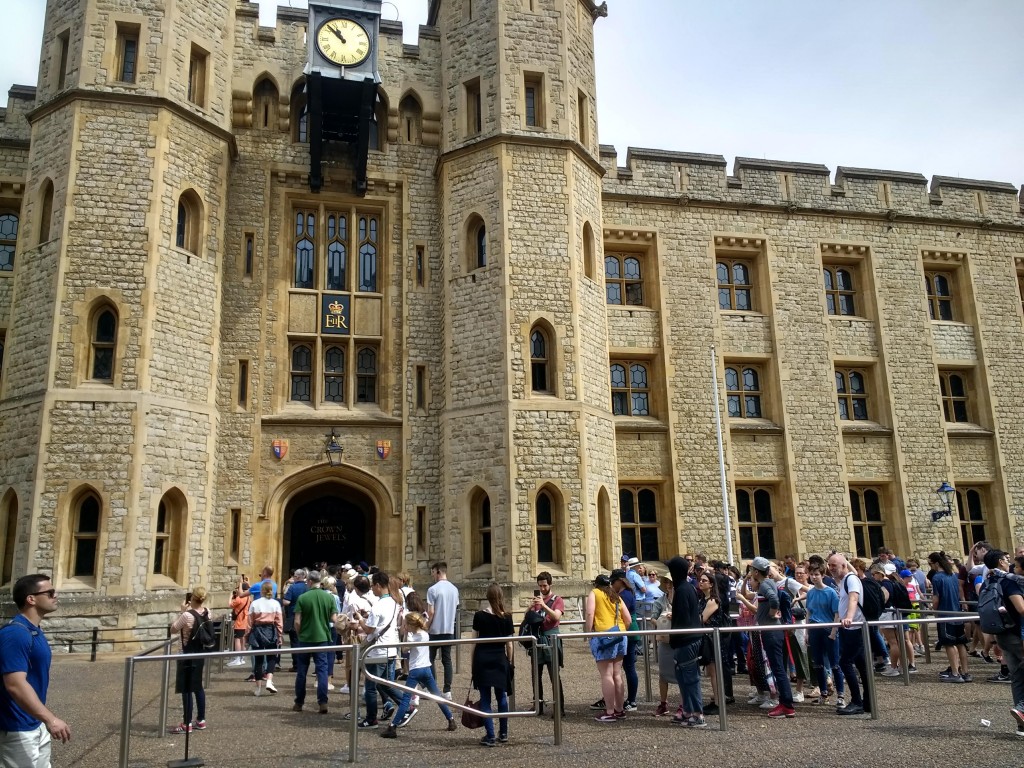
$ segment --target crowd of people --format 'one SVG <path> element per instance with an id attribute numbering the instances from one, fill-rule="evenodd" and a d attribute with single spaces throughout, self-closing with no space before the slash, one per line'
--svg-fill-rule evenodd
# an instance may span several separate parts
<path id="1" fill-rule="evenodd" d="M 936 652 L 944 652 L 949 665 L 937 677 L 946 684 L 973 683 L 969 659 L 999 667 L 986 681 L 1009 684 L 1016 737 L 1024 737 L 1024 545 L 1010 553 L 978 541 L 963 560 L 938 550 L 927 555 L 927 571 L 912 557 L 905 562 L 883 546 L 873 562 L 836 553 L 777 561 L 755 556 L 745 570 L 697 555 L 669 559 L 667 574 L 623 554 L 620 568 L 598 576 L 585 600 L 584 626 L 598 671 L 602 697 L 591 705 L 598 723 L 617 723 L 637 711 L 637 656 L 648 645 L 638 637 L 639 619 L 654 621 L 660 697 L 653 714 L 688 728 L 707 728 L 707 716 L 736 703 L 733 676 L 747 674 L 752 689 L 747 703 L 765 710 L 769 719 L 794 718 L 798 704 L 834 705 L 837 716 L 869 715 L 874 673 L 886 678 L 917 673 L 917 656 L 925 652 L 919 619 L 924 612 L 952 620 L 936 623 Z M 243 575 L 230 599 L 234 651 L 255 650 L 250 663 L 238 655 L 227 666 L 252 665 L 253 694 L 277 694 L 274 678 L 282 653 L 289 653 L 295 678 L 292 710 L 304 711 L 310 663 L 314 669 L 318 713 L 329 713 L 328 691 L 350 692 L 357 684 L 350 656 L 317 648 L 359 644 L 365 669 L 362 714 L 350 712 L 360 729 L 380 728 L 381 737 L 394 739 L 419 711 L 418 689 L 428 692 L 437 703 L 449 732 L 459 729 L 451 707 L 453 678 L 452 649 L 460 601 L 459 589 L 448 580 L 445 562 L 431 566 L 433 583 L 421 597 L 407 572 L 393 576 L 365 564 L 295 570 L 280 593 L 269 566 L 251 584 Z M 18 613 L 0 632 L 0 765 L 49 766 L 51 740 L 68 741 L 72 730 L 46 706 L 51 653 L 40 624 L 59 604 L 49 576 L 35 573 L 18 579 L 11 590 Z M 514 683 L 513 648 L 518 642 L 537 657 L 541 675 L 533 695 L 540 714 L 544 714 L 544 668 L 555 693 L 556 666 L 564 664 L 560 633 L 566 600 L 555 592 L 550 572 L 537 574 L 537 587 L 517 631 L 502 586 L 493 582 L 471 624 L 479 643 L 473 643 L 471 688 L 481 697 L 473 706 L 484 713 L 482 747 L 509 741 L 509 693 Z M 216 647 L 206 589 L 201 585 L 188 593 L 172 626 L 185 656 L 176 666 L 175 689 L 182 697 L 183 720 L 170 731 L 186 734 L 207 728 L 203 653 Z M 704 629 L 735 625 L 744 631 L 718 633 L 720 648 Z M 673 711 L 668 698 L 673 684 L 679 687 L 681 701 Z M 557 675 L 559 712 L 566 717 L 564 690 Z M 703 701 L 702 673 L 711 682 L 712 700 Z M 343 683 L 336 685 L 335 667 L 344 663 Z M 433 669 L 441 656 L 441 688 Z M 977 613 L 977 620 L 956 620 L 966 612 Z M 400 690 L 389 684 L 398 680 L 412 690 Z M 872 622 L 865 642 L 864 621 Z M 724 700 L 714 698 L 721 686 Z"/>
<path id="2" fill-rule="evenodd" d="M 1016 721 L 1016 735 L 1024 738 L 1024 671 L 1021 617 L 1024 613 L 1024 546 L 1011 555 L 979 541 L 963 562 L 940 551 L 928 554 L 926 572 L 915 559 L 902 560 L 882 546 L 872 562 L 835 552 L 798 561 L 792 555 L 778 562 L 755 556 L 744 572 L 729 563 L 709 562 L 701 555 L 671 558 L 667 575 L 660 578 L 650 614 L 661 634 L 656 642 L 660 700 L 655 713 L 688 728 L 707 728 L 706 716 L 735 703 L 733 675 L 747 674 L 752 688 L 747 704 L 762 708 L 770 719 L 797 717 L 795 704 L 834 705 L 838 716 L 870 715 L 873 676 L 893 677 L 917 673 L 916 656 L 925 652 L 919 620 L 923 612 L 953 619 L 962 612 L 980 610 L 980 621 L 947 621 L 936 624 L 936 652 L 944 651 L 949 664 L 938 676 L 943 683 L 973 683 L 967 660 L 972 657 L 1000 667 L 987 682 L 1011 684 L 1011 713 Z M 641 609 L 650 585 L 640 567 L 623 556 L 623 568 L 598 576 L 586 602 L 585 631 L 604 634 L 590 639 L 590 648 L 599 672 L 602 698 L 592 705 L 597 722 L 616 723 L 636 709 L 636 651 L 628 632 L 637 630 L 636 612 Z M 735 625 L 747 630 L 720 634 L 720 654 L 715 653 L 713 636 L 707 633 L 671 634 L 667 630 L 692 630 Z M 703 701 L 701 671 L 710 679 L 713 694 L 721 675 L 725 701 Z M 668 699 L 670 686 L 678 685 L 681 701 L 673 715 Z M 992 595 L 992 618 L 986 627 L 986 593 Z M 863 621 L 881 622 L 871 628 L 865 646 Z"/>
<path id="3" fill-rule="evenodd" d="M 944 652 L 949 665 L 937 677 L 946 684 L 971 684 L 970 659 L 992 665 L 988 682 L 1009 684 L 1016 737 L 1024 736 L 1024 545 L 1012 554 L 979 541 L 962 560 L 938 550 L 927 555 L 927 571 L 913 557 L 903 561 L 884 546 L 872 562 L 836 553 L 775 561 L 755 556 L 745 570 L 697 555 L 669 559 L 666 573 L 623 554 L 620 568 L 598 576 L 584 602 L 584 628 L 599 675 L 601 698 L 592 705 L 597 723 L 617 723 L 637 712 L 637 658 L 649 645 L 639 637 L 640 620 L 653 622 L 660 697 L 654 715 L 688 728 L 707 728 L 706 717 L 736 703 L 734 676 L 748 675 L 751 691 L 747 703 L 774 719 L 796 717 L 796 704 L 834 705 L 837 716 L 869 715 L 874 674 L 890 677 L 917 673 L 917 657 L 925 651 L 919 618 L 925 613 L 953 620 L 935 624 L 937 652 Z M 443 641 L 455 639 L 460 596 L 442 561 L 431 566 L 432 584 L 421 597 L 407 572 L 392 576 L 364 563 L 295 570 L 280 592 L 269 566 L 251 584 L 243 574 L 232 596 L 230 624 L 235 651 L 265 651 L 229 661 L 231 668 L 253 664 L 249 677 L 255 696 L 279 693 L 273 677 L 285 652 L 295 676 L 292 710 L 304 711 L 310 664 L 316 680 L 317 712 L 329 713 L 329 691 L 347 692 L 357 685 L 351 656 L 317 648 L 359 644 L 364 668 L 362 710 L 346 714 L 361 729 L 379 728 L 380 737 L 394 739 L 419 711 L 419 688 L 433 696 L 449 732 L 459 729 L 452 707 L 452 645 Z M 465 702 L 484 712 L 482 746 L 491 747 L 509 740 L 509 693 L 514 684 L 514 644 L 537 656 L 541 675 L 533 695 L 540 714 L 545 714 L 544 668 L 563 717 L 567 715 L 558 667 L 564 664 L 560 626 L 567 607 L 547 571 L 541 572 L 517 632 L 503 587 L 493 582 L 471 625 L 479 642 L 472 645 L 472 683 Z M 0 631 L 0 757 L 15 765 L 48 765 L 51 739 L 70 740 L 70 727 L 46 707 L 50 653 L 39 624 L 58 607 L 57 593 L 45 574 L 20 577 L 12 589 L 19 614 Z M 207 728 L 203 654 L 215 646 L 206 588 L 199 586 L 187 594 L 172 628 L 186 657 L 176 664 L 175 688 L 182 698 L 182 721 L 170 731 L 185 734 Z M 719 649 L 706 628 L 737 626 L 743 631 L 718 633 Z M 712 699 L 704 701 L 701 674 L 711 683 Z M 678 686 L 681 701 L 674 708 L 669 702 L 671 687 Z M 978 613 L 977 621 L 955 620 L 966 612 Z M 436 656 L 441 656 L 441 674 L 435 677 Z M 399 681 L 412 690 L 400 690 L 389 684 Z M 864 620 L 872 622 L 865 643 Z"/>
<path id="4" fill-rule="evenodd" d="M 936 651 L 945 653 L 949 665 L 938 677 L 943 683 L 972 683 L 967 661 L 973 657 L 994 666 L 988 682 L 1010 683 L 1017 736 L 1024 736 L 1024 671 L 1021 622 L 1024 608 L 1024 546 L 1013 557 L 980 541 L 962 561 L 937 551 L 928 554 L 926 571 L 915 558 L 905 562 L 884 546 L 872 562 L 835 552 L 802 560 L 754 557 L 745 570 L 697 555 L 669 559 L 667 574 L 624 554 L 620 568 L 598 576 L 585 600 L 584 631 L 594 634 L 588 645 L 598 670 L 601 698 L 592 705 L 597 723 L 615 723 L 638 711 L 637 659 L 645 645 L 636 633 L 644 619 L 661 632 L 654 642 L 660 693 L 654 715 L 689 728 L 707 728 L 707 716 L 736 703 L 734 676 L 749 676 L 749 705 L 761 707 L 769 718 L 794 718 L 797 704 L 833 705 L 838 716 L 870 715 L 872 678 L 917 674 L 917 657 L 925 651 L 919 620 L 924 610 L 939 616 L 974 610 L 987 584 L 1000 584 L 1001 610 L 1008 618 L 1006 631 L 984 632 L 977 622 L 936 623 Z M 363 712 L 345 715 L 358 718 L 359 729 L 381 728 L 380 736 L 392 739 L 419 711 L 419 695 L 377 681 L 400 681 L 435 695 L 448 732 L 457 729 L 457 719 L 443 699 L 452 700 L 452 645 L 430 643 L 454 639 L 460 592 L 448 579 L 445 562 L 432 565 L 433 584 L 422 598 L 406 573 L 392 576 L 364 564 L 295 570 L 278 597 L 272 570 L 266 567 L 252 585 L 242 576 L 231 602 L 235 647 L 280 652 L 286 632 L 294 649 L 359 643 L 364 650 Z M 566 600 L 554 592 L 552 574 L 543 571 L 517 631 L 502 587 L 491 584 L 484 607 L 473 615 L 472 628 L 479 639 L 533 635 L 525 650 L 538 654 L 541 677 L 533 696 L 542 715 L 545 707 L 544 676 L 555 685 L 553 645 L 558 642 Z M 483 747 L 508 741 L 508 694 L 513 685 L 512 641 L 473 644 L 471 689 L 480 695 L 476 707 L 499 718 L 483 718 Z M 304 710 L 309 666 L 314 666 L 318 712 L 327 714 L 329 691 L 349 692 L 354 684 L 351 655 L 312 651 L 292 655 L 295 711 Z M 180 663 L 175 688 L 183 697 L 183 720 L 173 732 L 206 728 L 201 659 L 193 664 Z M 173 629 L 181 634 L 183 649 L 196 651 L 196 623 L 209 618 L 202 587 L 189 594 Z M 255 695 L 278 693 L 273 678 L 279 655 L 269 653 L 231 660 L 229 667 L 251 663 Z M 711 634 L 669 632 L 735 625 L 744 631 L 720 633 L 718 655 Z M 681 702 L 670 707 L 669 691 L 678 685 Z M 874 621 L 866 647 L 861 623 Z M 710 681 L 711 699 L 704 701 L 702 677 Z M 560 686 L 557 699 L 566 717 L 564 690 Z M 435 678 L 436 656 L 441 656 L 441 673 Z M 719 677 L 725 700 L 716 699 Z M 335 664 L 344 664 L 344 672 L 336 676 Z"/>

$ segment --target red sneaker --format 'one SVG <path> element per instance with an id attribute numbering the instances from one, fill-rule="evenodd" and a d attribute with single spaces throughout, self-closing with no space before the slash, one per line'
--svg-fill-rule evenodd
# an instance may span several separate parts
<path id="1" fill-rule="evenodd" d="M 786 706 L 782 704 L 780 704 L 767 712 L 767 716 L 774 719 L 781 718 L 793 718 L 796 716 L 795 709 Z"/>
<path id="2" fill-rule="evenodd" d="M 668 714 L 668 706 L 667 702 L 661 702 L 657 707 L 654 716 L 659 717 L 664 716 Z"/>

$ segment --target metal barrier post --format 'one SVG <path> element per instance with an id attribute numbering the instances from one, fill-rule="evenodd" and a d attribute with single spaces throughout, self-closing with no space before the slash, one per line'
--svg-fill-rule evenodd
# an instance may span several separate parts
<path id="1" fill-rule="evenodd" d="M 457 606 L 454 627 L 455 639 L 461 639 L 462 635 L 461 606 Z M 460 671 L 461 661 L 461 644 L 455 646 L 454 675 L 458 675 Z"/>
<path id="2" fill-rule="evenodd" d="M 550 635 L 551 645 L 550 655 L 552 694 L 554 712 L 553 716 L 554 726 L 554 746 L 560 746 L 562 742 L 562 709 L 564 705 L 562 701 L 560 674 L 559 666 L 561 662 L 559 650 L 559 635 Z"/>
<path id="3" fill-rule="evenodd" d="M 359 681 L 362 662 L 362 649 L 359 643 L 354 643 L 352 649 L 352 674 L 350 684 L 350 711 L 351 717 L 349 739 L 349 750 L 348 763 L 357 763 L 359 708 Z"/>
<path id="4" fill-rule="evenodd" d="M 724 668 L 721 641 L 720 628 L 715 626 L 712 638 L 716 673 L 715 688 L 715 697 L 719 712 L 719 730 L 726 732 L 728 727 L 727 708 L 724 680 L 724 675 L 728 673 Z"/>
<path id="5" fill-rule="evenodd" d="M 130 745 L 130 734 L 132 714 L 132 703 L 134 679 L 134 659 L 130 657 L 125 660 L 125 673 L 122 704 L 121 733 L 118 764 L 119 768 L 128 768 L 128 764 Z"/>
<path id="6" fill-rule="evenodd" d="M 165 738 L 167 734 L 167 720 L 170 676 L 170 667 L 171 663 L 169 659 L 162 662 L 162 679 L 161 686 L 158 731 L 158 738 Z M 171 643 L 169 640 L 165 646 L 165 654 L 169 653 Z"/>
<path id="7" fill-rule="evenodd" d="M 866 618 L 862 623 L 861 627 L 863 648 L 863 652 L 867 674 L 864 684 L 865 690 L 865 699 L 869 703 L 871 711 L 870 714 L 872 720 L 878 720 L 878 710 L 876 698 L 875 682 L 873 672 L 873 663 L 871 649 L 871 628 Z"/>
<path id="8" fill-rule="evenodd" d="M 648 640 L 649 636 L 643 635 L 638 645 L 644 650 L 644 669 L 646 700 L 649 704 L 653 698 L 651 667 L 651 658 L 652 654 Z M 642 629 L 645 631 L 649 629 L 649 621 L 650 609 L 648 608 L 642 612 Z"/>
<path id="9" fill-rule="evenodd" d="M 98 636 L 99 630 L 97 626 L 92 629 L 92 637 L 90 661 L 95 663 L 97 656 Z"/>
<path id="10" fill-rule="evenodd" d="M 909 687 L 910 683 L 909 659 L 906 638 L 907 625 L 901 623 L 897 623 L 895 627 L 897 635 L 897 642 L 899 647 L 902 664 L 902 677 L 904 686 Z M 897 621 L 902 622 L 904 618 L 902 609 L 896 609 L 896 615 Z"/>
<path id="11" fill-rule="evenodd" d="M 929 624 L 925 623 L 921 623 L 921 633 L 922 643 L 925 650 L 925 664 L 931 664 L 931 644 L 928 635 L 928 630 Z M 920 611 L 922 618 L 925 618 L 923 611 Z"/>

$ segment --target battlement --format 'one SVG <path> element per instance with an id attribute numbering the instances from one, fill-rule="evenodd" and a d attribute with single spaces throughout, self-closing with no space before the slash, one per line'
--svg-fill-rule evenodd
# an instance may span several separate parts
<path id="1" fill-rule="evenodd" d="M 730 174 L 725 156 L 629 147 L 624 168 L 617 165 L 617 150 L 611 145 L 600 145 L 600 161 L 606 172 L 602 188 L 606 195 L 662 198 L 678 203 L 705 201 L 718 204 L 746 206 L 763 206 L 883 215 L 893 218 L 904 216 L 974 221 L 983 226 L 995 224 L 1023 225 L 1024 188 L 1005 182 L 934 175 L 930 183 L 922 173 L 837 166 L 833 183 L 831 170 L 823 164 L 736 157 Z"/>
<path id="2" fill-rule="evenodd" d="M 19 85 L 15 84 L 9 89 L 7 106 L 0 109 L 0 138 L 8 140 L 19 140 L 28 141 L 30 133 L 30 128 L 27 118 L 28 113 L 35 107 L 37 89 L 33 86 Z"/>

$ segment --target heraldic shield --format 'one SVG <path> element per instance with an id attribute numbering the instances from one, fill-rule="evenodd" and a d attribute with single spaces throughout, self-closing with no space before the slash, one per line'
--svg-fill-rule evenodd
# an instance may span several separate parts
<path id="1" fill-rule="evenodd" d="M 390 440 L 377 440 L 377 454 L 379 458 L 383 460 L 388 458 L 390 455 L 392 446 Z"/>
<path id="2" fill-rule="evenodd" d="M 282 439 L 276 439 L 272 441 L 272 448 L 273 454 L 278 460 L 282 460 L 287 456 L 289 445 L 288 440 Z"/>

